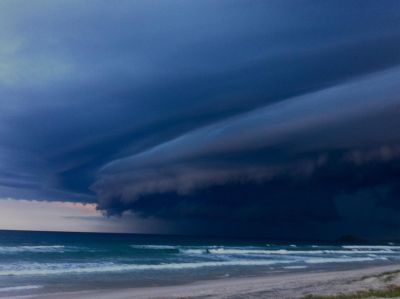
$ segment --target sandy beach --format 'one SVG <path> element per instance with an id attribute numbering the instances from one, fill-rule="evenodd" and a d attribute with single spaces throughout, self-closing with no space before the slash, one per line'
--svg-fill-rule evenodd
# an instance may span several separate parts
<path id="1" fill-rule="evenodd" d="M 116 290 L 100 290 L 42 295 L 32 298 L 55 299 L 79 298 L 82 299 L 144 299 L 151 298 L 155 299 L 178 298 L 292 298 L 302 298 L 309 295 L 328 296 L 342 294 L 349 294 L 361 291 L 376 290 L 381 290 L 396 286 L 400 286 L 400 265 L 391 265 L 389 266 L 378 266 L 353 270 L 349 270 L 303 273 L 277 274 L 273 276 L 245 278 L 230 278 L 218 280 L 198 282 L 186 285 L 157 287 L 135 288 Z"/>

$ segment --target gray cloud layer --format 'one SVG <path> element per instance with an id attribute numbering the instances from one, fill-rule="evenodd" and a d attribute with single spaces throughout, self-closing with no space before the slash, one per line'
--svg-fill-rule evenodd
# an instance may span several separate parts
<path id="1" fill-rule="evenodd" d="M 393 159 L 398 157 L 397 142 L 400 137 L 400 133 L 392 128 L 400 127 L 400 105 L 398 97 L 400 93 L 400 69 L 396 69 L 372 75 L 356 81 L 266 106 L 255 110 L 188 133 L 135 155 L 112 162 L 102 169 L 100 179 L 94 186 L 101 199 L 118 197 L 122 200 L 134 200 L 141 195 L 174 191 L 179 192 L 187 192 L 193 189 L 232 181 L 269 179 L 279 173 L 292 171 L 294 175 L 305 175 L 324 161 L 323 155 L 318 155 L 325 149 L 345 150 L 349 151 L 358 150 L 360 155 L 367 155 L 372 150 L 381 149 L 382 159 Z M 256 158 L 252 159 L 253 153 L 261 153 Z"/>

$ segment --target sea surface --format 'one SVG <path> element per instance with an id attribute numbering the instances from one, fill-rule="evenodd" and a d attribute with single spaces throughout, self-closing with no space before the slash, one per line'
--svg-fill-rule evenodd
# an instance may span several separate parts
<path id="1" fill-rule="evenodd" d="M 0 297 L 7 297 L 88 289 L 166 285 L 188 283 L 194 281 L 229 277 L 263 275 L 273 275 L 278 272 L 315 271 L 351 267 L 360 267 L 378 264 L 400 263 L 400 244 L 391 243 L 354 245 L 321 243 L 314 242 L 304 243 L 276 242 L 266 240 L 232 239 L 178 236 L 75 233 L 4 231 L 0 231 Z"/>

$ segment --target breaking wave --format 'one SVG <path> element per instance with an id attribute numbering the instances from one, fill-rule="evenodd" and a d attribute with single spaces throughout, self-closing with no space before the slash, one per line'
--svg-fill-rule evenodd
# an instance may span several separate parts
<path id="1" fill-rule="evenodd" d="M 26 252 L 39 252 L 43 253 L 58 252 L 63 252 L 70 249 L 65 246 L 61 245 L 48 245 L 50 246 L 44 245 L 38 245 L 36 246 L 0 246 L 0 254 L 8 254 Z"/>
<path id="2" fill-rule="evenodd" d="M 74 273 L 82 273 L 109 272 L 118 272 L 152 270 L 175 270 L 192 269 L 208 267 L 245 266 L 268 266 L 278 264 L 285 264 L 292 263 L 292 261 L 266 260 L 233 260 L 229 261 L 217 261 L 195 262 L 160 264 L 133 264 L 97 263 L 59 264 L 36 264 L 18 265 L 0 268 L 0 276 L 38 275 L 52 275 Z"/>
<path id="3" fill-rule="evenodd" d="M 243 248 L 211 246 L 183 246 L 161 245 L 130 245 L 131 248 L 135 249 L 156 251 L 179 253 L 190 255 L 201 255 L 205 254 L 226 255 L 307 255 L 343 254 L 348 255 L 373 254 L 395 254 L 400 253 L 400 246 L 343 246 L 337 249 L 317 249 L 317 247 L 313 246 L 308 250 L 299 250 L 292 244 L 289 249 L 273 249 L 253 248 L 243 247 Z"/>
<path id="4" fill-rule="evenodd" d="M 21 286 L 6 287 L 2 287 L 0 288 L 0 292 L 4 292 L 21 291 L 26 290 L 39 289 L 43 287 L 44 286 L 38 285 L 25 285 Z"/>
<path id="5" fill-rule="evenodd" d="M 292 264 L 297 264 L 292 266 L 287 266 L 286 269 L 301 269 L 306 267 L 303 265 L 298 265 L 299 262 L 309 264 L 344 263 L 361 262 L 379 260 L 386 260 L 386 257 L 337 257 L 323 258 L 314 257 L 308 258 L 301 261 L 294 259 L 289 260 L 275 259 L 265 260 L 267 259 L 239 259 L 216 261 L 185 262 L 179 263 L 145 264 L 129 264 L 107 263 L 36 263 L 4 265 L 0 266 L 0 276 L 44 275 L 57 275 L 75 273 L 75 274 L 117 272 L 156 270 L 180 270 L 210 267 L 219 268 L 217 267 L 246 266 L 266 266 Z"/>

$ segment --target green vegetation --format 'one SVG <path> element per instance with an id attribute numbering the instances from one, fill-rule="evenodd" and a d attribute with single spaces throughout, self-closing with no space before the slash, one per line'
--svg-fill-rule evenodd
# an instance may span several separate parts
<path id="1" fill-rule="evenodd" d="M 377 276 L 373 275 L 364 276 L 359 280 L 364 280 L 370 278 L 376 277 L 381 279 L 385 282 L 389 282 L 393 280 L 399 273 L 400 275 L 400 270 L 395 270 L 397 271 L 390 271 L 384 272 Z"/>
<path id="2" fill-rule="evenodd" d="M 391 286 L 385 289 L 382 289 L 363 291 L 347 294 L 342 294 L 331 296 L 327 296 L 307 295 L 302 298 L 304 299 L 355 299 L 378 298 L 391 298 L 400 297 L 400 287 L 396 286 Z"/>

